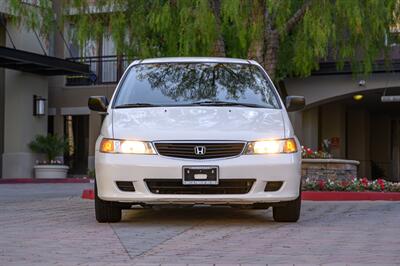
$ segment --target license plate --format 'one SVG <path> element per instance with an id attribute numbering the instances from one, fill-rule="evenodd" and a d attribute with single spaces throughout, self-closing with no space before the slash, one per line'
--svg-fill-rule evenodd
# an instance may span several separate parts
<path id="1" fill-rule="evenodd" d="M 182 171 L 183 173 L 183 177 L 182 179 L 183 185 L 218 185 L 219 181 L 219 170 L 218 166 L 184 166 Z"/>

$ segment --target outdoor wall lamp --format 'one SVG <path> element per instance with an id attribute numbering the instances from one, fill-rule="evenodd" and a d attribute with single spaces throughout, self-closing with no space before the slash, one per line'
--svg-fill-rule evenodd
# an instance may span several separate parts
<path id="1" fill-rule="evenodd" d="M 33 115 L 36 116 L 43 116 L 46 114 L 45 109 L 45 105 L 46 99 L 42 97 L 37 95 L 33 95 Z"/>
<path id="2" fill-rule="evenodd" d="M 353 95 L 353 99 L 357 101 L 358 101 L 362 100 L 364 96 L 361 94 L 355 94 L 357 95 Z"/>

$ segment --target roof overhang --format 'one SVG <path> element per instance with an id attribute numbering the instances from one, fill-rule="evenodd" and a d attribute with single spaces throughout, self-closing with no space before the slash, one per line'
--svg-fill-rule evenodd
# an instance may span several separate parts
<path id="1" fill-rule="evenodd" d="M 50 56 L 42 55 L 30 52 L 0 46 L 0 68 L 6 68 L 47 76 L 62 75 L 85 74 L 90 74 L 90 69 L 89 65 L 84 64 L 70 61 L 68 60 Z"/>

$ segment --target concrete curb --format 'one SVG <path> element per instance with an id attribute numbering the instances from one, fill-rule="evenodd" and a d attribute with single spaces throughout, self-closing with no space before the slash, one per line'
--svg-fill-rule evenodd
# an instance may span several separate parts
<path id="1" fill-rule="evenodd" d="M 302 194 L 302 200 L 315 201 L 379 201 L 377 200 L 384 201 L 400 201 L 400 193 L 396 192 L 329 192 L 307 191 L 303 191 Z M 85 189 L 82 194 L 82 199 L 87 199 L 94 200 L 94 189 Z"/>
<path id="2" fill-rule="evenodd" d="M 0 184 L 43 184 L 47 183 L 51 184 L 72 183 L 93 183 L 92 179 L 86 178 L 78 178 L 48 179 L 44 179 L 24 178 L 18 178 L 14 179 L 0 179 Z"/>

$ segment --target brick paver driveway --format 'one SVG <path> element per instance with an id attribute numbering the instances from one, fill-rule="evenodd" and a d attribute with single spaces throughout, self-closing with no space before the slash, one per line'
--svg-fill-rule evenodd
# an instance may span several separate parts
<path id="1" fill-rule="evenodd" d="M 26 184 L 24 185 L 0 185 L 0 265 L 71 265 L 75 264 L 112 265 L 200 264 L 208 264 L 242 265 L 289 264 L 358 263 L 362 265 L 372 263 L 381 265 L 400 263 L 400 203 L 394 202 L 304 202 L 301 220 L 295 224 L 280 224 L 272 222 L 271 211 L 253 210 L 239 210 L 228 208 L 218 208 L 168 209 L 156 210 L 138 209 L 125 212 L 121 224 L 97 224 L 94 218 L 93 201 L 79 199 L 82 189 L 91 184 Z"/>

